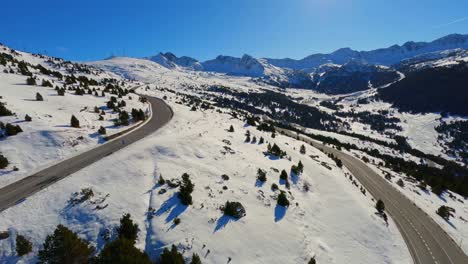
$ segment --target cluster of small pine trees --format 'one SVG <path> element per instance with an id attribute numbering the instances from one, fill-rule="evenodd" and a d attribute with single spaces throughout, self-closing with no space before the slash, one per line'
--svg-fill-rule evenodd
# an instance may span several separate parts
<path id="1" fill-rule="evenodd" d="M 268 144 L 267 148 L 267 152 L 265 153 L 272 155 L 272 156 L 276 156 L 280 158 L 284 158 L 282 157 L 286 156 L 286 152 L 280 149 L 279 146 L 274 143 L 272 147 L 271 144 Z"/>
<path id="2" fill-rule="evenodd" d="M 18 134 L 19 133 L 23 132 L 23 131 L 19 125 L 15 125 L 8 123 L 6 125 L 2 122 L 0 122 L 0 130 L 4 130 L 4 135 L 9 136 L 13 136 Z"/>
<path id="3" fill-rule="evenodd" d="M 138 110 L 134 108 L 133 107 L 131 113 L 133 120 L 137 121 L 141 121 L 145 120 L 146 117 L 142 109 L 138 109 Z"/>
<path id="4" fill-rule="evenodd" d="M 291 168 L 291 172 L 292 172 L 298 176 L 301 174 L 302 174 L 304 167 L 301 161 L 300 162 L 299 160 L 298 165 L 292 165 Z"/>

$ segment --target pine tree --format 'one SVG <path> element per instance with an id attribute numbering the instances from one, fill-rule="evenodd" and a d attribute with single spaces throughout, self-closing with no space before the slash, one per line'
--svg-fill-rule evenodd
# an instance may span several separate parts
<path id="1" fill-rule="evenodd" d="M 177 247 L 174 245 L 173 244 L 170 251 L 166 248 L 165 248 L 160 256 L 159 264 L 182 264 L 186 263 L 184 261 L 183 255 L 177 251 Z"/>
<path id="2" fill-rule="evenodd" d="M 23 236 L 18 234 L 16 237 L 16 251 L 18 256 L 22 256 L 31 252 L 32 250 L 32 243 Z"/>
<path id="3" fill-rule="evenodd" d="M 313 257 L 309 260 L 308 264 L 316 264 L 316 261 L 315 256 Z"/>
<path id="4" fill-rule="evenodd" d="M 265 182 L 267 180 L 266 176 L 266 172 L 263 170 L 259 168 L 257 172 L 257 179 L 262 182 Z"/>
<path id="5" fill-rule="evenodd" d="M 106 130 L 103 126 L 100 126 L 99 130 L 98 128 L 98 133 L 102 135 L 105 135 L 106 134 Z"/>
<path id="6" fill-rule="evenodd" d="M 28 77 L 26 80 L 27 85 L 36 85 L 36 81 L 34 77 Z"/>
<path id="7" fill-rule="evenodd" d="M 25 121 L 29 122 L 33 120 L 32 119 L 27 113 L 25 116 Z"/>
<path id="8" fill-rule="evenodd" d="M 290 206 L 288 205 L 290 204 L 284 191 L 281 191 L 278 196 L 277 200 L 277 204 L 284 207 Z"/>
<path id="9" fill-rule="evenodd" d="M 404 187 L 404 183 L 402 179 L 400 179 L 397 181 L 397 185 L 401 186 L 399 187 Z"/>
<path id="10" fill-rule="evenodd" d="M 264 142 L 264 138 L 262 137 L 261 136 L 258 143 L 261 144 L 265 143 Z"/>
<path id="11" fill-rule="evenodd" d="M 385 209 L 385 206 L 383 201 L 379 199 L 376 203 L 376 208 L 379 213 L 383 213 Z"/>
<path id="12" fill-rule="evenodd" d="M 251 138 L 250 140 L 250 134 L 247 134 L 246 137 L 245 141 L 246 143 L 250 142 Z"/>
<path id="13" fill-rule="evenodd" d="M 439 207 L 436 212 L 437 214 L 447 221 L 448 221 L 451 215 L 451 211 L 449 207 L 444 205 L 443 205 Z"/>
<path id="14" fill-rule="evenodd" d="M 272 138 L 275 138 L 276 137 L 276 133 L 273 131 L 271 135 Z"/>
<path id="15" fill-rule="evenodd" d="M 137 224 L 132 222 L 133 221 L 130 214 L 125 214 L 120 220 L 120 225 L 117 230 L 119 239 L 126 239 L 134 243 L 136 242 L 137 237 L 139 229 Z"/>
<path id="16" fill-rule="evenodd" d="M 40 264 L 51 264 L 74 263 L 88 263 L 88 261 L 93 254 L 94 250 L 89 244 L 88 242 L 78 237 L 75 233 L 71 231 L 63 225 L 58 225 L 53 234 L 47 236 L 43 246 L 43 249 L 39 251 L 38 255 Z"/>
<path id="17" fill-rule="evenodd" d="M 183 205 L 191 205 L 192 203 L 192 199 L 191 192 L 192 194 L 194 188 L 194 184 L 192 183 L 188 174 L 186 173 L 185 172 L 182 176 L 182 182 L 180 186 L 180 188 L 179 197 Z"/>
<path id="18" fill-rule="evenodd" d="M 202 264 L 200 257 L 196 254 L 194 253 L 191 260 L 190 264 Z"/>
<path id="19" fill-rule="evenodd" d="M 304 145 L 301 145 L 300 149 L 300 153 L 302 154 L 306 154 L 306 149 Z"/>
<path id="20" fill-rule="evenodd" d="M 80 127 L 80 123 L 78 119 L 73 115 L 72 114 L 71 121 L 71 127 L 78 128 Z"/>
<path id="21" fill-rule="evenodd" d="M 228 131 L 229 132 L 234 132 L 234 127 L 231 125 Z"/>
<path id="22" fill-rule="evenodd" d="M 7 167 L 9 163 L 8 159 L 4 156 L 1 153 L 0 155 L 0 169 L 3 169 Z"/>
<path id="23" fill-rule="evenodd" d="M 43 101 L 43 98 L 41 94 L 40 93 L 36 93 L 36 101 Z"/>
<path id="24" fill-rule="evenodd" d="M 288 179 L 288 175 L 286 171 L 284 169 L 281 171 L 280 178 L 282 180 L 287 180 Z"/>
<path id="25" fill-rule="evenodd" d="M 158 184 L 160 185 L 164 185 L 165 183 L 165 181 L 162 175 L 161 174 L 158 180 Z"/>
<path id="26" fill-rule="evenodd" d="M 138 248 L 135 247 L 133 242 L 126 239 L 118 238 L 111 242 L 106 244 L 102 250 L 92 263 L 99 264 L 151 264 L 149 257 L 146 253 L 141 252 Z"/>

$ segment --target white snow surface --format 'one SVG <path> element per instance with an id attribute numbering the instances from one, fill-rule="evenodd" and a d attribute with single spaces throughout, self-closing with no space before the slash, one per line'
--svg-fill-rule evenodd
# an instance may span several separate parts
<path id="1" fill-rule="evenodd" d="M 176 104 L 174 94 L 151 91 L 147 92 L 159 96 L 167 95 L 175 114 L 173 120 L 159 131 L 39 192 L 18 205 L 0 213 L 0 230 L 9 230 L 11 237 L 0 241 L 0 261 L 8 263 L 32 263 L 45 238 L 61 222 L 100 249 L 104 242 L 100 235 L 106 229 L 113 230 L 123 213 L 130 213 L 140 228 L 137 246 L 146 250 L 154 259 L 163 248 L 175 244 L 188 260 L 194 252 L 201 256 L 203 263 L 225 263 L 230 258 L 237 263 L 304 263 L 314 255 L 319 263 L 411 263 L 411 258 L 402 238 L 392 220 L 387 227 L 383 220 L 375 215 L 374 202 L 369 195 L 365 196 L 345 178 L 345 172 L 333 165 L 333 161 L 316 149 L 308 147 L 306 155 L 298 154 L 301 142 L 279 135 L 272 139 L 269 134 L 255 130 L 229 115 L 212 110 L 191 112 L 189 107 Z M 290 177 L 291 187 L 287 195 L 291 203 L 287 209 L 276 205 L 276 193 L 270 187 L 272 183 L 277 183 L 282 191 L 287 189 L 279 181 L 279 173 L 272 168 L 288 170 L 300 160 L 305 164 L 304 173 L 298 177 Z M 186 207 L 179 202 L 176 189 L 157 185 L 160 174 L 166 179 L 179 178 L 184 172 L 188 173 L 195 186 L 193 194 L 193 205 Z M 244 133 L 248 130 L 258 139 L 262 135 L 267 142 L 276 143 L 287 152 L 291 160 L 271 158 L 263 154 L 267 144 L 244 143 Z M 223 216 L 219 207 L 229 200 L 242 202 L 246 210 L 246 216 L 238 220 Z M 22 234 L 33 242 L 34 252 L 20 259 L 13 254 L 15 233 Z M 99 210 L 89 201 L 73 206 L 67 202 L 72 193 L 90 186 L 96 195 L 91 200 L 106 208 Z M 262 185 L 256 183 L 256 174 L 258 167 L 267 171 L 267 182 Z M 225 130 L 232 124 L 236 130 L 233 134 Z M 177 217 L 181 219 L 181 223 L 174 227 L 173 220 Z M 228 146 L 235 152 L 223 154 Z M 221 174 L 229 175 L 229 180 L 223 181 Z M 310 191 L 304 191 L 305 183 L 310 184 Z M 332 170 L 327 169 L 321 162 L 328 164 Z M 159 195 L 161 189 L 167 189 L 165 193 Z"/>

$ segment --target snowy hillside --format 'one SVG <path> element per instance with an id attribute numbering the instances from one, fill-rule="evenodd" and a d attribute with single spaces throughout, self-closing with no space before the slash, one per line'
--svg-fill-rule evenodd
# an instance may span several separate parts
<path id="1" fill-rule="evenodd" d="M 269 132 L 262 132 L 232 117 L 229 110 L 220 108 L 208 109 L 181 104 L 185 97 L 173 94 L 184 90 L 158 90 L 152 84 L 149 90 L 143 92 L 161 97 L 165 96 L 176 114 L 171 122 L 160 131 L 95 164 L 40 192 L 30 199 L 0 214 L 0 230 L 8 230 L 12 234 L 22 234 L 32 241 L 36 253 L 47 234 L 51 233 L 58 223 L 62 223 L 88 240 L 100 250 L 105 242 L 102 235 L 110 233 L 110 237 L 115 237 L 115 228 L 122 214 L 129 212 L 140 228 L 137 245 L 155 259 L 163 249 L 174 244 L 188 261 L 194 252 L 199 255 L 204 263 L 222 263 L 231 261 L 238 263 L 305 263 L 314 255 L 318 263 L 411 263 L 411 259 L 401 236 L 392 220 L 388 225 L 376 215 L 372 198 L 365 194 L 348 179 L 347 171 L 336 167 L 335 162 L 318 150 L 307 146 L 305 155 L 299 153 L 301 142 L 278 134 L 274 139 Z M 183 173 L 188 173 L 194 185 L 193 205 L 183 206 L 177 197 L 178 187 L 157 184 L 161 176 L 167 181 L 175 183 Z M 246 215 L 238 220 L 223 214 L 219 208 L 227 201 L 238 201 L 245 207 Z M 13 264 L 19 259 L 12 254 L 13 236 L 5 240 L 0 240 L 1 258 Z M 92 199 L 73 206 L 69 202 L 72 193 L 88 187 L 92 188 L 94 195 Z M 266 155 L 267 145 L 274 143 L 287 153 L 287 157 L 281 159 Z M 299 176 L 291 174 L 290 167 L 301 160 L 305 171 Z M 285 191 L 290 207 L 277 206 L 279 191 Z M 258 168 L 266 171 L 266 182 L 257 181 Z M 287 171 L 290 189 L 279 176 L 282 169 Z M 34 253 L 22 258 L 22 261 L 33 262 Z M 250 131 L 250 142 L 245 142 L 246 132 Z M 96 201 L 99 205 L 105 209 L 95 209 Z M 227 132 L 231 124 L 235 132 Z M 265 143 L 258 143 L 262 136 Z M 42 228 L 31 228 L 40 224 Z M 34 217 L 20 217 L 27 214 Z"/>
<path id="2" fill-rule="evenodd" d="M 53 163 L 95 146 L 104 142 L 104 137 L 118 132 L 128 127 L 115 124 L 115 120 L 119 117 L 119 113 L 109 107 L 108 102 L 112 95 L 121 105 L 120 110 L 131 112 L 132 108 L 146 110 L 147 106 L 138 100 L 139 96 L 122 91 L 123 96 L 117 99 L 118 95 L 113 94 L 114 88 L 119 86 L 126 90 L 137 85 L 123 80 L 115 74 L 77 64 L 67 63 L 62 60 L 20 52 L 14 51 L 2 46 L 0 50 L 0 57 L 5 60 L 5 64 L 0 63 L 0 101 L 11 114 L 0 114 L 1 131 L 0 154 L 5 156 L 9 162 L 8 167 L 0 169 L 0 188 Z M 5 127 L 9 124 L 20 127 L 22 131 L 14 136 Z M 76 117 L 79 122 L 79 128 L 71 127 L 70 122 L 72 116 Z M 36 85 L 28 85 L 29 74 L 35 79 Z M 106 135 L 97 133 L 101 126 L 106 129 Z M 43 68 L 35 66 L 41 64 Z"/>

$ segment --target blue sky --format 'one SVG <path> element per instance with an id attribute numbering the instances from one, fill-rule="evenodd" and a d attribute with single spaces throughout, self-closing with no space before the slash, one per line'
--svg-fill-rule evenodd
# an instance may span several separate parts
<path id="1" fill-rule="evenodd" d="M 342 47 L 350 47 L 361 51 L 403 43 L 408 40 L 427 41 L 452 33 L 468 33 L 468 0 L 437 1 L 429 0 L 420 1 L 348 0 L 174 0 L 170 1 L 146 0 L 121 1 L 117 0 L 15 0 L 2 2 L 0 20 L 0 42 L 17 49 L 38 52 L 73 60 L 98 60 L 113 54 L 139 57 L 153 55 L 160 51 L 170 51 L 178 55 L 187 55 L 203 60 L 210 59 L 220 54 L 238 56 L 246 53 L 256 57 L 299 58 L 318 52 L 330 52 Z"/>

